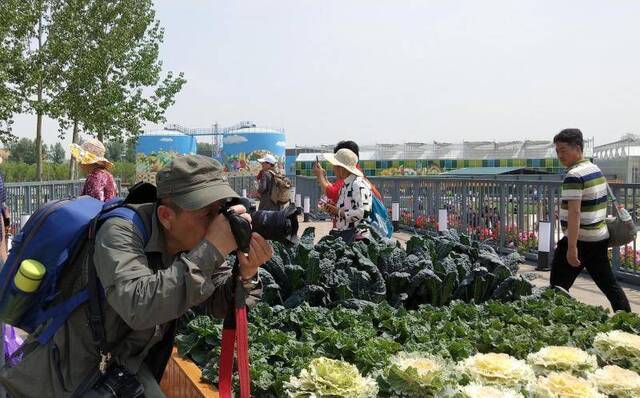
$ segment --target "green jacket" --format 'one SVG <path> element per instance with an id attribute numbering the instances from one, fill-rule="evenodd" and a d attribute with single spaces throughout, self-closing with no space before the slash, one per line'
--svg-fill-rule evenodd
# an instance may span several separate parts
<path id="1" fill-rule="evenodd" d="M 131 221 L 118 218 L 108 219 L 100 229 L 96 237 L 94 260 L 98 276 L 105 290 L 108 305 L 104 305 L 104 322 L 107 341 L 116 360 L 135 374 L 140 371 L 152 348 L 156 348 L 161 341 L 173 338 L 175 321 L 191 307 L 202 304 L 210 314 L 220 318 L 224 317 L 231 302 L 231 268 L 215 247 L 204 239 L 191 251 L 172 256 L 165 252 L 163 232 L 155 215 L 155 204 L 135 206 L 151 232 L 147 245 Z M 5 367 L 0 370 L 0 382 L 12 397 L 69 397 L 81 383 L 96 370 L 100 360 L 88 323 L 88 307 L 86 303 L 75 311 L 47 345 L 39 345 L 32 335 L 25 342 L 23 358 L 19 365 L 13 368 Z M 81 265 L 83 254 L 88 255 L 88 244 L 83 252 L 61 279 L 61 291 L 74 293 L 84 288 L 87 282 L 86 269 Z M 245 285 L 248 305 L 254 305 L 261 295 L 261 285 L 258 279 L 253 283 Z M 158 258 L 157 265 L 150 265 L 147 258 Z M 147 363 L 148 368 L 156 365 Z"/>

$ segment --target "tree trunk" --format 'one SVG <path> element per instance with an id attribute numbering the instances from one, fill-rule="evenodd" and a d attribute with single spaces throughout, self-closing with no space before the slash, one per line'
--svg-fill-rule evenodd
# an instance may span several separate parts
<path id="1" fill-rule="evenodd" d="M 101 132 L 100 131 L 97 135 L 97 139 L 102 142 L 103 142 L 104 145 L 104 134 Z"/>
<path id="2" fill-rule="evenodd" d="M 43 180 L 42 141 L 42 112 L 38 110 L 37 117 L 37 125 L 35 146 L 36 154 L 36 178 L 39 182 Z M 39 101 L 41 98 L 41 93 L 38 93 Z"/>
<path id="3" fill-rule="evenodd" d="M 72 156 L 70 160 L 69 175 L 69 179 L 73 180 L 77 179 L 77 163 Z M 72 143 L 77 144 L 79 140 L 79 133 L 78 122 L 74 120 Z"/>
<path id="4" fill-rule="evenodd" d="M 38 108 L 37 113 L 37 125 L 35 146 L 36 154 L 36 180 L 41 182 L 43 178 L 42 167 L 42 120 L 43 112 L 41 108 Z M 38 25 L 38 51 L 42 51 L 42 37 L 43 33 L 42 22 L 42 10 L 41 12 Z M 38 106 L 42 107 L 43 85 L 42 78 L 41 76 L 37 86 L 37 96 Z"/>

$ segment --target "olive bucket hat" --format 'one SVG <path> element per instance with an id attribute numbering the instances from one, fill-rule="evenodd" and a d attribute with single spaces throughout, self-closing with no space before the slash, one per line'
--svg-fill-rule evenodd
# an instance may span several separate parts
<path id="1" fill-rule="evenodd" d="M 216 160 L 201 155 L 186 155 L 177 157 L 165 167 L 157 173 L 156 178 L 158 199 L 170 198 L 178 207 L 187 210 L 195 210 L 203 208 L 218 200 L 239 197 L 229 184 L 225 175 L 223 166 Z"/>

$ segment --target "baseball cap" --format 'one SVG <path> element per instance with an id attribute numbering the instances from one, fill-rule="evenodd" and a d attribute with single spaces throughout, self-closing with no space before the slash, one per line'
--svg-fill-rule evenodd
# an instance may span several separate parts
<path id="1" fill-rule="evenodd" d="M 170 198 L 178 207 L 187 210 L 195 210 L 203 208 L 219 200 L 229 198 L 237 198 L 238 194 L 230 187 L 224 174 L 224 168 L 218 161 L 201 155 L 187 155 L 177 157 L 164 168 L 156 174 L 157 195 L 158 199 Z"/>
<path id="2" fill-rule="evenodd" d="M 262 158 L 258 159 L 258 162 L 263 163 L 269 163 L 273 165 L 275 165 L 277 162 L 276 158 L 272 155 L 268 154 Z"/>

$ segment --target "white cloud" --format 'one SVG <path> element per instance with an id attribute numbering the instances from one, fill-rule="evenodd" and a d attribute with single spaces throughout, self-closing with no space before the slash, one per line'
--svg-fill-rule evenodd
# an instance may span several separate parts
<path id="1" fill-rule="evenodd" d="M 232 136 L 228 136 L 224 137 L 224 139 L 223 143 L 226 144 L 236 144 L 243 143 L 248 141 L 248 139 L 242 136 L 238 135 L 230 135 Z"/>
<path id="2" fill-rule="evenodd" d="M 280 146 L 281 147 L 286 148 L 286 142 L 282 141 L 278 141 L 276 144 L 276 146 Z"/>

